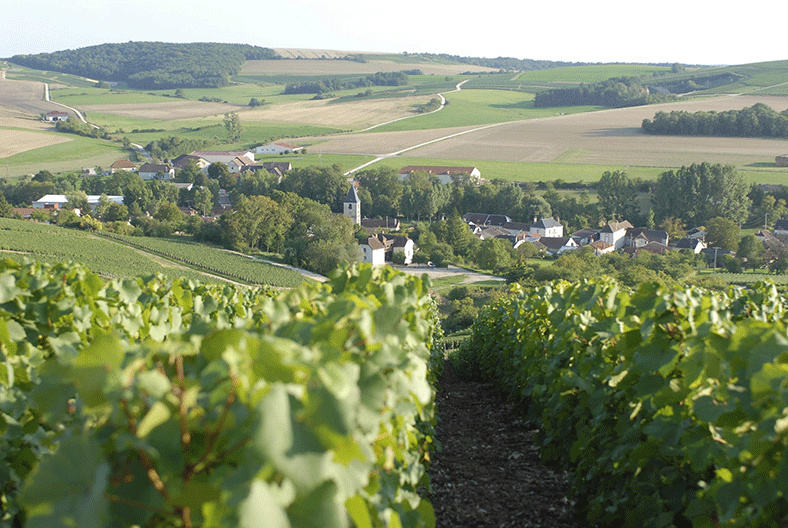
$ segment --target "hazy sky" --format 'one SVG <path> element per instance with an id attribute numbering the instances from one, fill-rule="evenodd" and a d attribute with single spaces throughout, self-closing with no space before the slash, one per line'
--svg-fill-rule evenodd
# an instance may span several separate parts
<path id="1" fill-rule="evenodd" d="M 0 0 L 0 57 L 72 49 L 110 42 L 145 41 L 186 42 L 235 42 L 270 47 L 312 48 L 353 51 L 425 52 L 484 57 L 507 57 L 588 62 L 679 62 L 691 64 L 733 64 L 788 59 L 784 25 L 788 11 L 788 1 L 746 3 L 699 0 L 640 1 L 636 0 L 562 0 L 415 1 L 340 0 L 332 2 L 304 0 L 261 1 L 227 0 Z"/>

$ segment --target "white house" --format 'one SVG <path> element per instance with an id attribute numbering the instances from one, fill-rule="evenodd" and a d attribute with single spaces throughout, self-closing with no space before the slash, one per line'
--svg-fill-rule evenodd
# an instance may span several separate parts
<path id="1" fill-rule="evenodd" d="M 64 195 L 47 194 L 32 203 L 34 209 L 61 209 L 68 201 L 68 197 Z M 92 210 L 95 211 L 99 204 L 102 195 L 88 195 L 87 198 L 88 203 Z M 122 205 L 124 202 L 124 197 L 117 195 L 108 195 L 107 198 L 112 201 Z"/>
<path id="2" fill-rule="evenodd" d="M 69 112 L 57 111 L 51 111 L 46 114 L 44 119 L 51 122 L 58 121 L 66 121 L 69 116 Z"/>
<path id="3" fill-rule="evenodd" d="M 543 237 L 563 237 L 564 233 L 563 225 L 551 216 L 550 218 L 543 218 L 535 221 L 531 224 L 530 233 L 534 234 L 538 234 Z"/>
<path id="4" fill-rule="evenodd" d="M 139 167 L 138 174 L 144 180 L 153 180 L 157 179 L 164 180 L 171 180 L 175 178 L 175 170 L 171 165 L 163 164 L 146 163 Z"/>
<path id="5" fill-rule="evenodd" d="M 373 265 L 385 265 L 385 246 L 376 236 L 371 236 L 367 239 L 366 243 L 360 244 L 364 256 L 363 263 L 370 263 Z"/>
<path id="6" fill-rule="evenodd" d="M 578 249 L 578 244 L 570 237 L 545 237 L 543 236 L 539 238 L 539 243 L 543 245 L 550 254 L 555 255 L 560 255 L 568 251 L 572 251 Z"/>
<path id="7" fill-rule="evenodd" d="M 386 253 L 391 252 L 392 254 L 401 253 L 404 255 L 404 264 L 408 265 L 412 263 L 415 250 L 415 245 L 412 239 L 406 236 L 386 234 L 378 234 L 377 238 L 383 245 Z"/>
<path id="8" fill-rule="evenodd" d="M 296 153 L 302 151 L 304 147 L 283 142 L 274 142 L 268 144 L 257 146 L 255 149 L 256 154 L 279 154 Z"/>
<path id="9" fill-rule="evenodd" d="M 250 162 L 247 157 L 236 156 L 236 157 L 229 161 L 227 164 L 228 169 L 231 174 L 238 174 L 242 172 L 244 168 L 248 166 L 253 165 L 254 161 Z"/>
<path id="10" fill-rule="evenodd" d="M 406 166 L 401 168 L 398 174 L 403 180 L 411 174 L 417 172 L 425 172 L 438 178 L 442 184 L 448 184 L 452 183 L 455 177 L 461 177 L 466 174 L 471 181 L 477 184 L 481 182 L 481 174 L 478 168 L 472 167 L 437 166 Z"/>
<path id="11" fill-rule="evenodd" d="M 627 229 L 633 228 L 630 222 L 626 221 L 613 221 L 609 222 L 600 229 L 600 241 L 605 242 L 614 246 L 616 250 L 620 249 L 624 246 Z"/>

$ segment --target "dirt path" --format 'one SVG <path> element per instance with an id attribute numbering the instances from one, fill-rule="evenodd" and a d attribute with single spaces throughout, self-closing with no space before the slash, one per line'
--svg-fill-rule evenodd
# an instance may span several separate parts
<path id="1" fill-rule="evenodd" d="M 534 434 L 517 415 L 512 405 L 501 398 L 489 385 L 459 380 L 448 365 L 440 382 L 437 397 L 438 426 L 437 436 L 443 450 L 435 454 L 429 472 L 433 489 L 429 497 L 434 507 L 437 521 L 436 528 L 487 527 L 579 528 L 585 525 L 575 520 L 573 506 L 566 496 L 568 487 L 565 476 L 542 464 L 533 441 Z"/>

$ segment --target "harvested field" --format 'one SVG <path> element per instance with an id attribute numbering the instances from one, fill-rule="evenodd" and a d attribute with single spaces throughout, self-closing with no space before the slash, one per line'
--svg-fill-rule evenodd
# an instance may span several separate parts
<path id="1" fill-rule="evenodd" d="M 64 110 L 61 106 L 44 100 L 44 84 L 40 82 L 12 80 L 0 76 L 0 114 L 5 117 L 9 116 L 38 118 L 40 114 L 55 110 Z"/>
<path id="2" fill-rule="evenodd" d="M 168 102 L 137 104 L 118 104 L 82 105 L 80 108 L 89 114 L 93 112 L 145 119 L 160 120 L 170 120 L 222 115 L 228 112 L 237 112 L 242 111 L 244 107 L 220 103 L 214 103 L 190 101 L 178 101 L 176 102 Z"/>
<path id="3" fill-rule="evenodd" d="M 257 121 L 299 123 L 340 128 L 362 128 L 413 114 L 414 105 L 424 105 L 430 100 L 429 96 L 386 99 L 375 99 L 338 103 L 333 103 L 329 100 L 311 101 L 303 101 L 279 104 L 268 107 L 264 107 L 245 112 L 241 116 L 242 121 Z"/>
<path id="4" fill-rule="evenodd" d="M 365 63 L 340 60 L 320 60 L 316 54 L 315 59 L 291 60 L 254 60 L 245 62 L 239 75 L 299 75 L 320 76 L 351 75 L 355 74 L 364 75 L 380 72 L 388 72 L 415 69 L 421 70 L 424 74 L 447 75 L 457 75 L 467 71 L 480 72 L 489 72 L 498 70 L 479 66 L 458 64 L 414 63 L 398 63 L 382 60 L 370 60 Z M 321 50 L 311 50 L 317 52 Z"/>
<path id="5" fill-rule="evenodd" d="M 788 152 L 788 141 L 775 139 L 717 138 L 665 136 L 649 136 L 640 131 L 643 118 L 652 118 L 657 111 L 685 110 L 691 112 L 700 111 L 740 109 L 762 101 L 778 111 L 788 109 L 788 97 L 748 96 L 723 96 L 714 98 L 544 118 L 513 122 L 484 127 L 469 127 L 426 131 L 359 134 L 333 137 L 318 145 L 323 153 L 348 153 L 385 154 L 423 143 L 429 139 L 450 135 L 465 130 L 475 130 L 463 135 L 441 141 L 409 151 L 408 156 L 430 158 L 466 160 L 495 160 L 517 162 L 556 162 L 598 165 L 675 167 L 701 161 L 732 164 L 740 166 L 774 160 L 774 156 Z"/>
<path id="6" fill-rule="evenodd" d="M 46 134 L 29 130 L 18 130 L 2 129 L 0 145 L 0 158 L 5 158 L 26 151 L 61 143 L 72 141 L 73 137 L 50 134 Z"/>

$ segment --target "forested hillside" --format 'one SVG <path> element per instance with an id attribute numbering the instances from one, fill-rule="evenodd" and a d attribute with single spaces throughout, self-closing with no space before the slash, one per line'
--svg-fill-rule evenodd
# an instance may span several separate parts
<path id="1" fill-rule="evenodd" d="M 228 85 L 230 76 L 237 74 L 245 60 L 279 58 L 273 50 L 250 45 L 211 43 L 195 43 L 129 42 L 117 44 L 105 44 L 77 49 L 31 55 L 17 55 L 10 58 L 9 62 L 32 68 L 73 74 L 104 81 L 123 82 L 134 88 L 147 89 L 165 89 L 181 87 L 219 87 Z"/>

